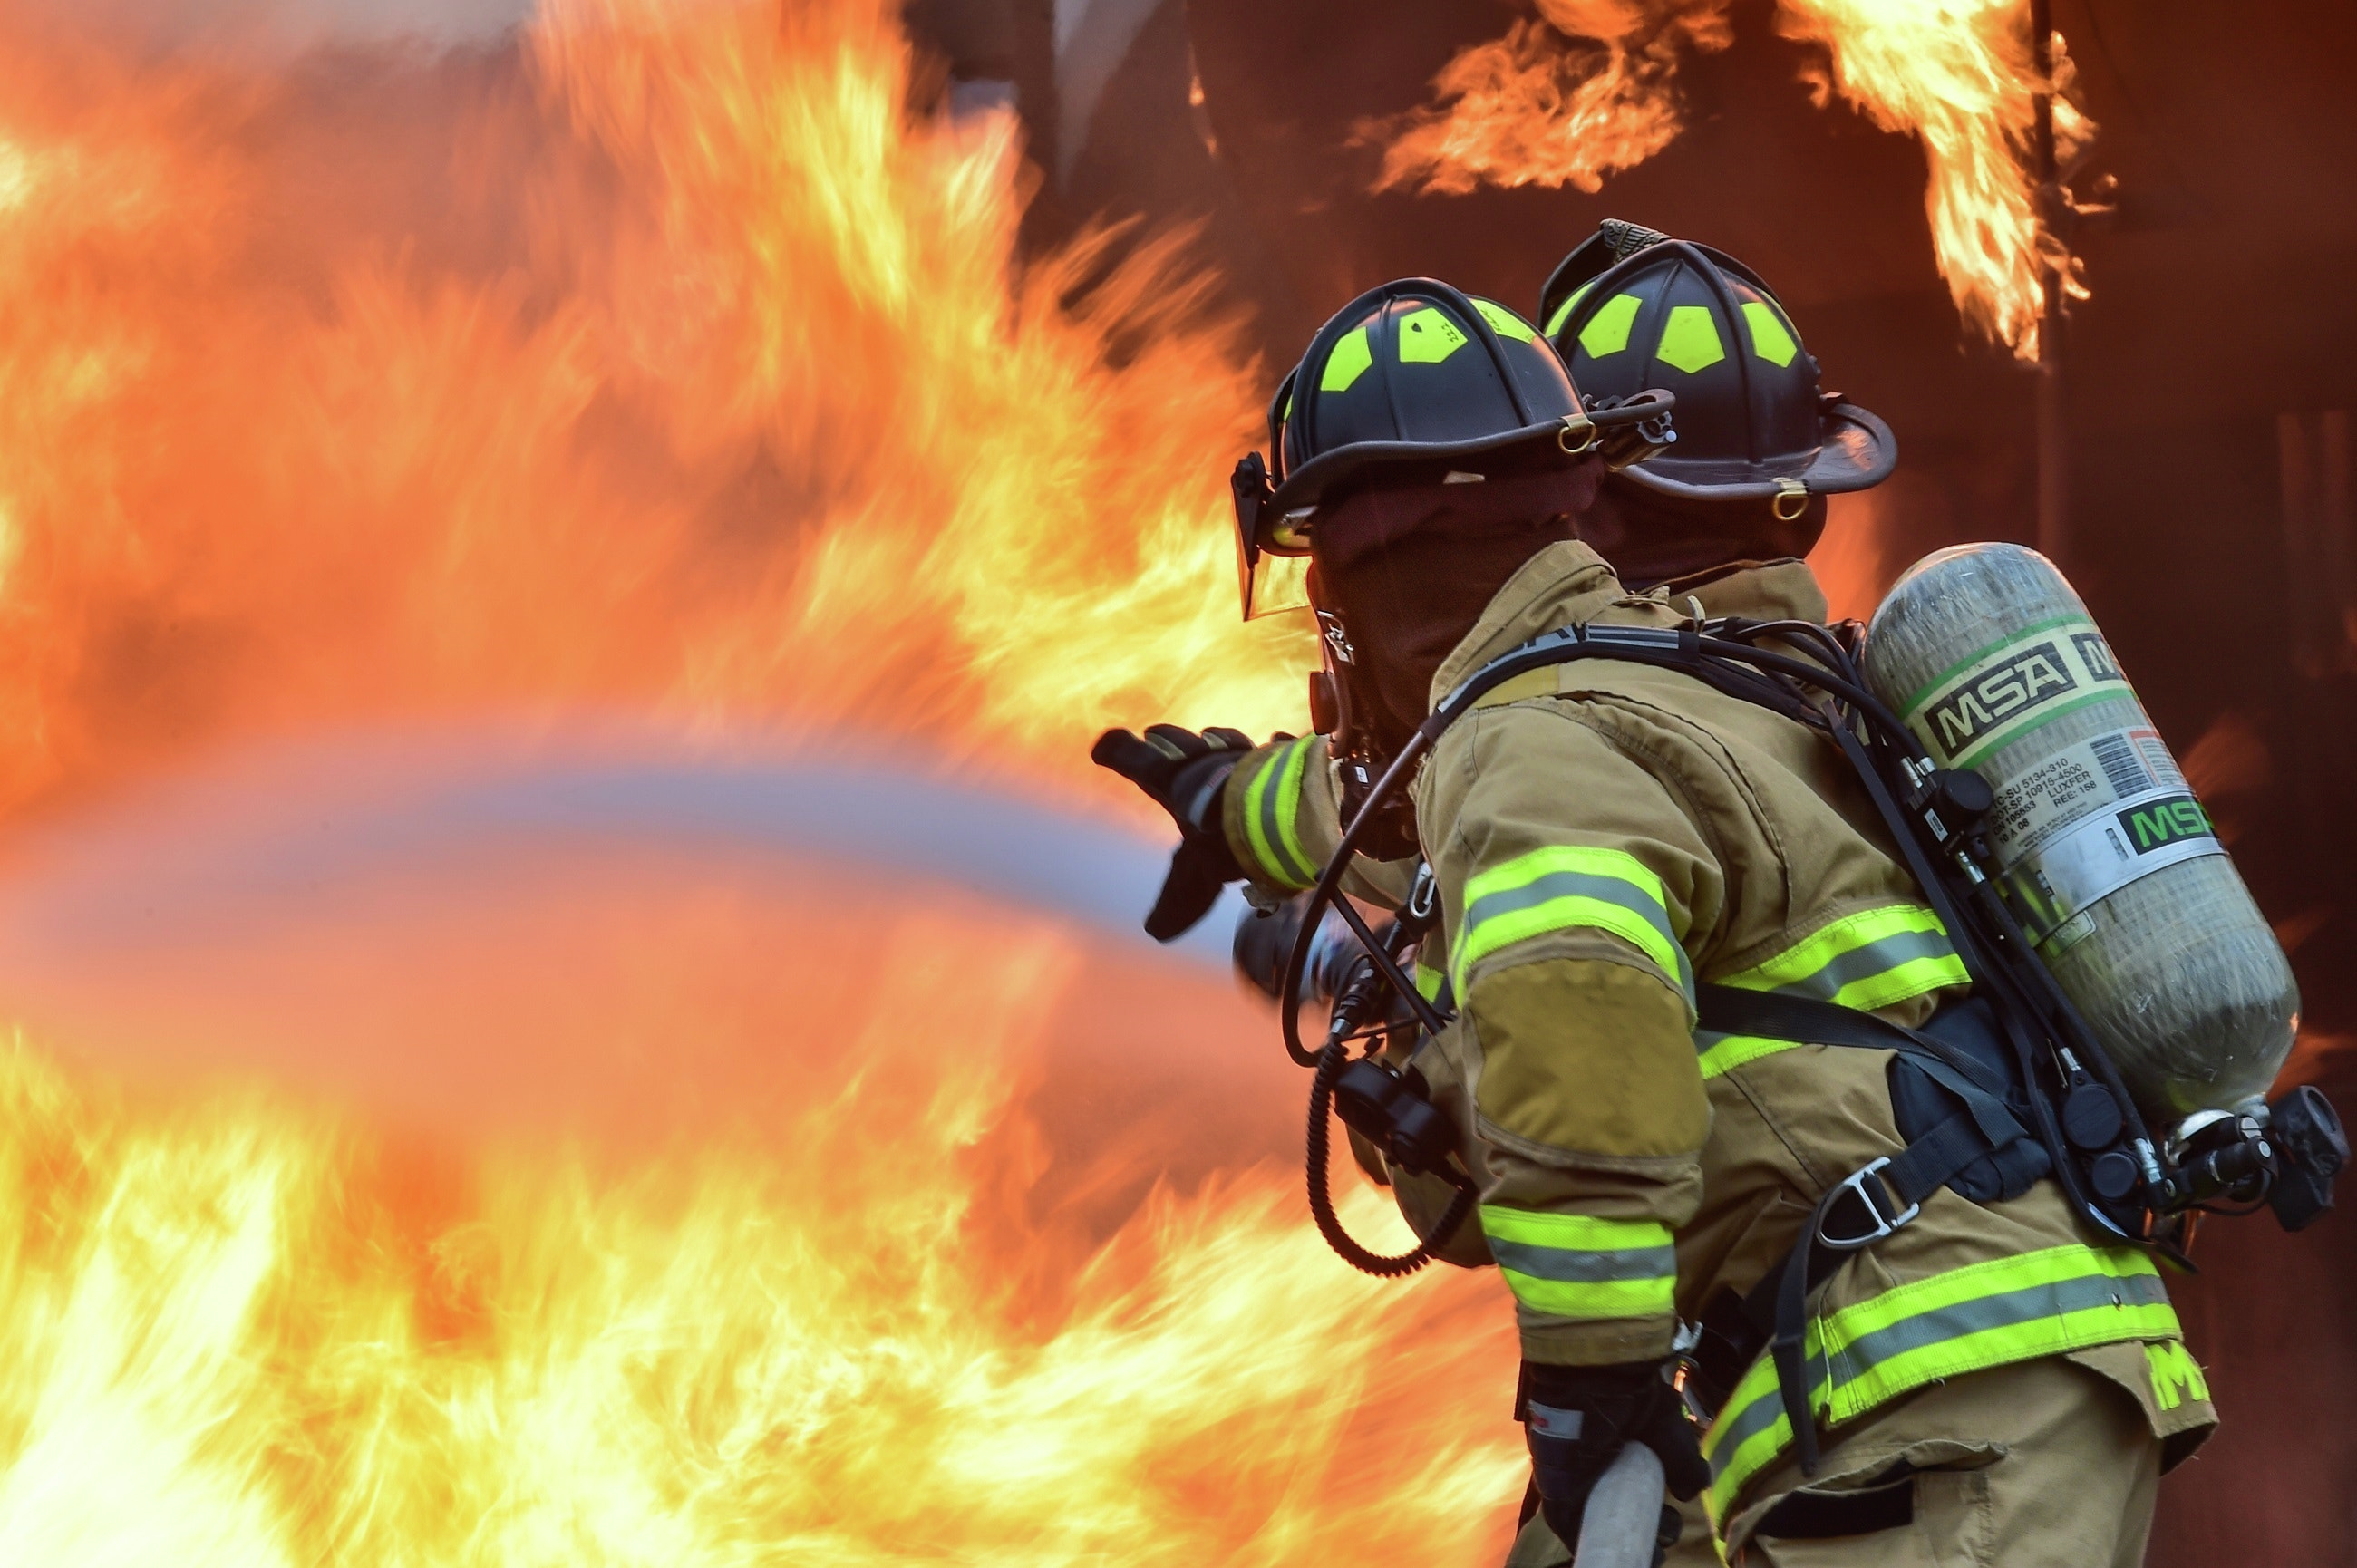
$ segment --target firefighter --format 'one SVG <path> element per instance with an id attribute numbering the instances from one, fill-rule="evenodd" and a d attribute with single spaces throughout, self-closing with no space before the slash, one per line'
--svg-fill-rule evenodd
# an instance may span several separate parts
<path id="1" fill-rule="evenodd" d="M 2087 1233 L 2043 1168 L 1996 1150 L 1977 1188 L 1961 1176 L 1902 1216 L 1876 1209 L 1861 1172 L 1904 1151 L 1889 1053 L 1764 1035 L 1696 1032 L 1696 983 L 1838 1004 L 1911 1027 L 1957 1014 L 1966 973 L 1846 766 L 1803 725 L 1672 670 L 1593 660 L 1535 671 L 1495 690 L 1436 743 L 1383 864 L 1355 867 L 1358 891 L 1398 898 L 1402 867 L 1428 859 L 1444 916 L 1417 961 L 1419 987 L 1458 1010 L 1415 1063 L 1458 1132 L 1479 1218 L 1446 1255 L 1498 1266 L 1516 1306 L 1534 1504 L 1512 1562 L 1564 1562 L 1589 1487 L 1626 1440 L 1656 1448 L 1674 1492 L 1700 1489 L 1714 1535 L 1689 1530 L 1678 1560 L 1826 1564 L 1943 1561 L 2073 1565 L 2140 1563 L 2158 1480 L 2215 1422 L 2149 1258 Z M 1803 561 L 1830 493 L 1878 482 L 1896 457 L 1889 432 L 1867 413 L 1823 397 L 1796 328 L 1760 280 L 1718 253 L 1622 227 L 1601 233 L 1557 272 L 1545 313 L 1598 403 L 1650 384 L 1676 393 L 1679 443 L 1613 477 L 1577 432 L 1577 397 L 1544 339 L 1507 311 L 1425 279 L 1390 285 L 1352 303 L 1319 333 L 1271 412 L 1275 486 L 1246 506 L 1259 550 L 1303 553 L 1340 701 L 1334 734 L 1245 749 L 1234 732 L 1112 732 L 1096 756 L 1171 808 L 1183 837 L 1158 923 L 1181 930 L 1236 874 L 1265 902 L 1305 887 L 1336 842 L 1353 782 L 1469 672 L 1539 633 L 1577 622 L 1675 627 L 1701 615 L 1823 622 L 1826 601 Z M 1809 1297 L 1802 1432 L 1765 1343 L 1762 1302 L 1818 1208 L 1855 1191 L 1865 1215 Z M 1360 1147 L 1425 1230 L 1446 1196 Z M 1697 1444 L 1667 1375 L 1684 1349 L 1687 1399 L 1707 1419 Z"/>

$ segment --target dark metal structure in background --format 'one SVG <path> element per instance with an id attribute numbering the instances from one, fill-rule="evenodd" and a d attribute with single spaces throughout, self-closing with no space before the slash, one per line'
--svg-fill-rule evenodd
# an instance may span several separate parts
<path id="1" fill-rule="evenodd" d="M 1268 362 L 1286 363 L 1325 314 L 1382 278 L 1427 274 L 1524 303 L 1566 248 L 1610 215 L 1719 244 L 1760 268 L 1786 296 L 1829 381 L 1883 413 L 1901 437 L 1901 470 L 1874 500 L 1886 574 L 1940 544 L 1992 537 L 2039 543 L 2064 560 L 2203 792 L 2299 972 L 2314 1038 L 2357 1036 L 2357 843 L 2342 823 L 2357 812 L 2357 501 L 2352 501 L 2351 411 L 2357 408 L 2357 100 L 2346 88 L 2357 14 L 2344 0 L 2244 0 L 2230 18 L 2181 0 L 2037 0 L 2023 10 L 2036 39 L 2060 29 L 2077 71 L 2072 96 L 2101 127 L 2083 167 L 2056 171 L 2048 118 L 2031 152 L 2050 217 L 2083 260 L 2093 298 L 2064 307 L 2057 278 L 2046 300 L 2046 360 L 2031 370 L 1964 332 L 1932 263 L 1921 148 L 1840 108 L 1815 108 L 1801 78 L 1813 53 L 1776 33 L 1773 0 L 1737 0 L 1731 48 L 1684 60 L 1678 80 L 1687 127 L 1674 144 L 1599 192 L 1484 189 L 1461 198 L 1372 192 L 1381 156 L 1362 127 L 1425 102 L 1431 75 L 1458 49 L 1499 36 L 1513 11 L 1480 0 L 908 0 L 911 27 L 947 68 L 950 104 L 1014 101 L 1043 173 L 1029 233 L 1044 245 L 1098 215 L 1200 224 L 1203 254 L 1257 320 Z M 2210 1452 L 2165 1488 L 2155 1564 L 2351 1562 L 2345 1498 L 2357 1494 L 2357 1219 L 2343 1216 L 2295 1240 L 2263 1226 L 2219 1227 L 2176 1296 L 2228 1417 Z M 2117 177 L 2116 208 L 2100 223 L 2077 223 L 2058 186 Z M 2357 1048 L 2315 1070 L 2345 1103 L 2357 1097 Z"/>
<path id="2" fill-rule="evenodd" d="M 2066 278 L 2058 266 L 2048 266 L 2043 274 L 2036 411 L 2038 547 L 2052 561 L 2068 567 L 2070 500 L 2068 413 L 2064 369 Z M 2067 199 L 2061 187 L 2051 91 L 2037 93 L 2031 154 L 2043 214 L 2050 227 L 2063 220 Z M 2033 64 L 2042 82 L 2052 81 L 2055 68 L 2050 0 L 2031 0 L 2028 14 Z"/>

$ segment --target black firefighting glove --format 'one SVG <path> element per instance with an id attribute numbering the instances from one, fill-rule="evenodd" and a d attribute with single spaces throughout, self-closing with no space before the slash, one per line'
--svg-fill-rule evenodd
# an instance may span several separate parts
<path id="1" fill-rule="evenodd" d="M 1182 836 L 1156 903 L 1145 920 L 1145 930 L 1158 941 L 1170 941 L 1195 925 L 1210 909 L 1224 886 L 1245 875 L 1226 842 L 1221 816 L 1227 778 L 1254 743 L 1239 730 L 1215 727 L 1199 734 L 1168 725 L 1154 725 L 1141 737 L 1125 729 L 1108 730 L 1092 746 L 1091 759 L 1129 779 L 1170 813 Z"/>
<path id="2" fill-rule="evenodd" d="M 1583 1516 L 1592 1487 L 1629 1442 L 1643 1443 L 1661 1457 L 1669 1493 L 1682 1500 L 1694 1497 L 1710 1479 L 1693 1423 L 1658 1362 L 1594 1367 L 1557 1366 L 1524 1361 L 1517 1414 L 1524 1422 L 1539 1508 L 1551 1530 L 1576 1553 Z M 1665 1524 L 1676 1517 L 1666 1509 Z"/>

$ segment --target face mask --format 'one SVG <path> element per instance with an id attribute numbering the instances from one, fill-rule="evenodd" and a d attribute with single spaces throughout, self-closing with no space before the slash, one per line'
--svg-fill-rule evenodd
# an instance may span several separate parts
<path id="1" fill-rule="evenodd" d="M 1343 748 L 1379 757 L 1393 755 L 1429 712 L 1429 686 L 1439 666 L 1472 628 L 1500 588 L 1533 554 L 1548 544 L 1579 536 L 1578 517 L 1593 500 L 1600 467 L 1591 462 L 1573 467 L 1363 491 L 1339 501 L 1318 518 L 1311 539 L 1318 607 L 1340 624 L 1351 648 L 1351 663 L 1338 671 L 1347 683 L 1351 735 L 1340 738 Z"/>

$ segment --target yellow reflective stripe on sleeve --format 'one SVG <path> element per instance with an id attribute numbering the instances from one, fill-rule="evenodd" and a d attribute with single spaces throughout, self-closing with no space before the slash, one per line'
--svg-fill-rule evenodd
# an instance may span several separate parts
<path id="1" fill-rule="evenodd" d="M 2131 1248 L 2096 1249 L 2072 1244 L 1962 1268 L 1902 1285 L 1811 1322 L 1805 1342 L 1813 1376 L 1811 1405 L 1828 1425 L 1836 1425 L 1941 1379 L 2109 1343 L 2179 1339 L 2182 1332 L 2151 1259 Z M 1708 1496 L 1714 1520 L 1725 1520 L 1747 1483 L 1780 1455 L 1792 1437 L 1772 1361 L 1763 1355 L 1746 1372 L 1702 1441 L 1714 1476 Z"/>
<path id="2" fill-rule="evenodd" d="M 1300 846 L 1297 824 L 1307 761 L 1313 736 L 1291 742 L 1254 772 L 1246 789 L 1243 815 L 1250 847 L 1261 871 L 1270 880 L 1291 889 L 1308 888 L 1316 880 L 1317 871 Z"/>
<path id="3" fill-rule="evenodd" d="M 1735 988 L 1786 993 L 1870 1011 L 1945 988 L 1969 983 L 1969 976 L 1933 911 L 1917 905 L 1896 905 L 1863 911 L 1832 923 L 1781 954 L 1720 983 Z"/>
<path id="4" fill-rule="evenodd" d="M 1660 876 L 1625 851 L 1582 846 L 1552 846 L 1535 850 L 1472 877 L 1465 886 L 1465 918 L 1449 973 L 1458 997 L 1466 996 L 1469 970 L 1481 960 L 1511 944 L 1559 929 L 1585 927 L 1603 930 L 1630 943 L 1659 966 L 1692 1004 L 1695 993 L 1692 969 L 1674 926 Z"/>
<path id="5" fill-rule="evenodd" d="M 1419 960 L 1415 968 L 1414 979 L 1417 992 L 1427 1001 L 1433 1001 L 1438 997 L 1448 977 L 1442 971 L 1427 966 Z"/>
<path id="6" fill-rule="evenodd" d="M 1577 1320 L 1661 1316 L 1673 1312 L 1676 1267 L 1672 1235 L 1659 1221 L 1620 1220 L 1485 1205 L 1480 1208 L 1480 1222 L 1491 1253 L 1517 1300 L 1536 1312 Z"/>
<path id="7" fill-rule="evenodd" d="M 1701 1075 L 1707 1081 L 1742 1066 L 1787 1050 L 1798 1048 L 1804 1043 L 1761 1036 L 1729 1035 L 1698 1029 L 1694 1033 Z"/>

